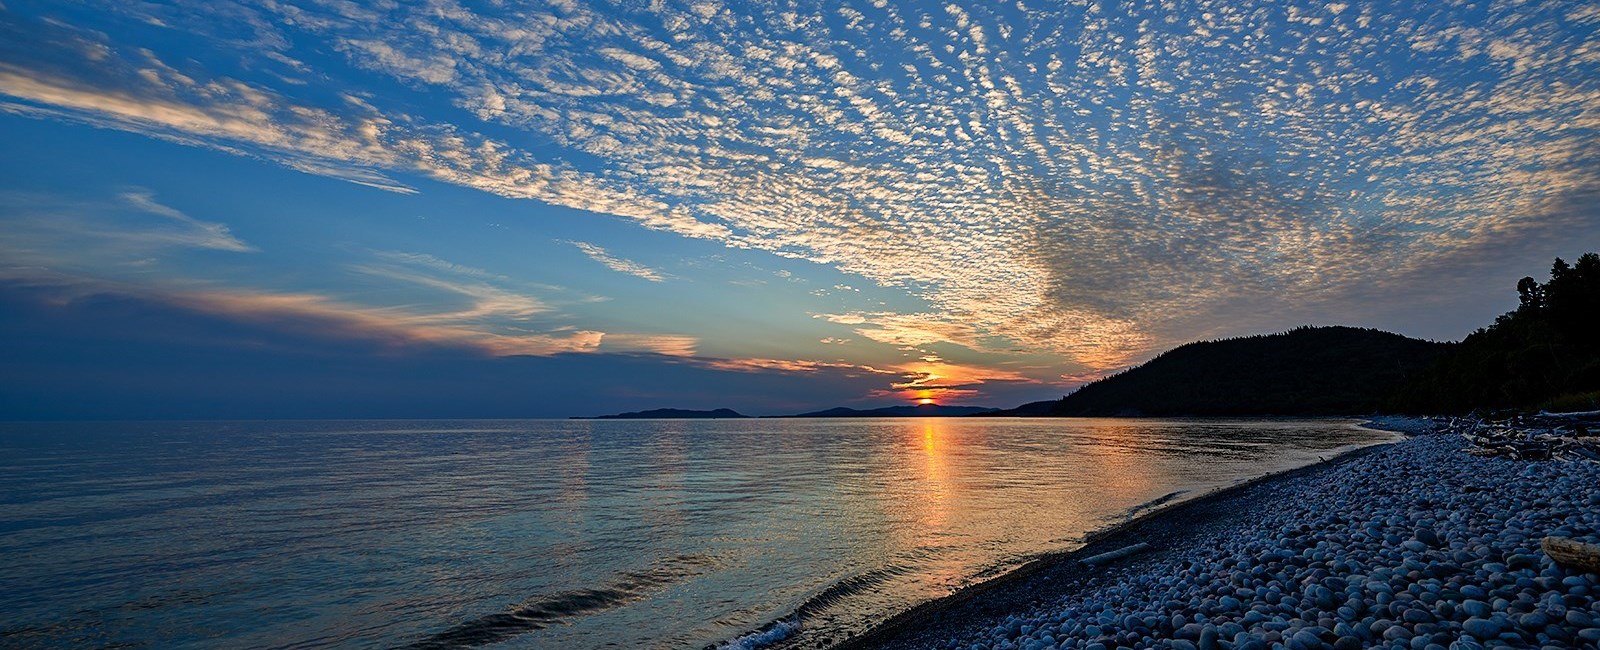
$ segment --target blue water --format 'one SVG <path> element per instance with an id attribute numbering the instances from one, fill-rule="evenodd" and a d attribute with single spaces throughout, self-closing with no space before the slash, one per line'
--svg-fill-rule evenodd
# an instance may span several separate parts
<path id="1" fill-rule="evenodd" d="M 1223 421 L 963 418 L 957 419 L 642 421 L 391 421 L 0 424 L 0 646 L 11 648 L 703 648 L 766 629 L 765 637 L 808 648 L 858 632 L 888 614 L 1014 566 L 1039 553 L 1070 548 L 1086 533 L 1164 497 L 1190 495 L 1266 472 L 1301 465 L 1345 447 L 1390 439 L 1347 421 Z"/>

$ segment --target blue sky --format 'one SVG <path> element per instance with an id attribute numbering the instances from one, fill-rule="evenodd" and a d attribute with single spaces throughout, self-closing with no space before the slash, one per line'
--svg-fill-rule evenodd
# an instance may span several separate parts
<path id="1" fill-rule="evenodd" d="M 367 3 L 324 0 L 63 3 L 2 0 L 0 29 L 0 271 L 10 343 L 4 409 L 15 417 L 72 417 L 86 391 L 107 397 L 92 415 L 225 416 L 233 410 L 253 416 L 556 415 L 663 406 L 728 406 L 756 412 L 916 399 L 1004 405 L 1051 397 L 1188 340 L 1265 332 L 1307 323 L 1369 325 L 1434 339 L 1456 339 L 1513 305 L 1515 279 L 1600 244 L 1596 128 L 1600 120 L 1600 12 L 1589 3 L 1054 3 L 729 2 Z M 476 375 L 509 384 L 507 394 L 440 389 L 440 378 L 471 386 Z M 373 394 L 356 409 L 336 408 L 355 382 Z M 74 360 L 99 349 L 99 375 Z M 195 380 L 202 359 L 226 363 Z"/>

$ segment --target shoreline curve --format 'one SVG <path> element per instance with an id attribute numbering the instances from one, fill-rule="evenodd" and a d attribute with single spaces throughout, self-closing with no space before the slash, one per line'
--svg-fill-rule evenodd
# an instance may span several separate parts
<path id="1" fill-rule="evenodd" d="M 1248 493 L 1332 468 L 1397 445 L 1399 440 L 1343 448 L 1328 458 L 1294 468 L 1272 472 L 1157 506 L 1129 519 L 1086 533 L 1078 547 L 1044 554 L 1006 572 L 889 616 L 863 633 L 829 645 L 813 646 L 819 650 L 872 650 L 889 647 L 928 647 L 926 643 L 915 645 L 917 641 L 951 637 L 950 631 L 967 627 L 993 615 L 1024 610 L 1039 603 L 1039 590 L 1025 588 L 1040 582 L 1058 583 L 1088 578 L 1105 571 L 1104 567 L 1083 566 L 1078 560 L 1150 540 L 1153 536 L 1170 539 L 1202 526 L 1217 525 L 1221 507 L 1251 498 Z M 1354 426 L 1410 438 L 1429 428 L 1424 418 L 1363 418 Z M 1123 564 L 1137 564 L 1158 556 L 1165 546 L 1159 544 L 1155 551 L 1125 560 Z M 800 650 L 800 645 L 780 642 L 769 647 L 773 650 Z"/>

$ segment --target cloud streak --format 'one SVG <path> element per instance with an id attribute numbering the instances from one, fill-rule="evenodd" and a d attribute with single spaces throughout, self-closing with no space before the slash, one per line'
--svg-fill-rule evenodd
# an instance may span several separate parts
<path id="1" fill-rule="evenodd" d="M 12 263 L 25 261 L 36 264 L 69 265 L 148 262 L 164 254 L 187 249 L 198 249 L 238 253 L 253 253 L 259 250 L 237 237 L 226 224 L 202 220 L 157 201 L 153 192 L 138 189 L 124 192 L 115 198 L 62 197 L 26 192 L 0 192 L 0 200 L 7 206 L 0 213 L 0 249 Z"/>
<path id="2" fill-rule="evenodd" d="M 182 226 L 185 232 L 174 240 L 200 247 L 235 252 L 256 252 L 256 248 L 245 243 L 234 236 L 227 225 L 198 220 L 176 209 L 156 202 L 151 192 L 126 192 L 121 197 L 133 206 L 147 213 L 164 217 Z"/>
<path id="3" fill-rule="evenodd" d="M 625 259 L 617 257 L 601 247 L 590 243 L 575 241 L 571 243 L 590 258 L 614 271 L 630 275 L 653 282 L 663 282 L 666 278 L 662 273 L 644 265 Z"/>

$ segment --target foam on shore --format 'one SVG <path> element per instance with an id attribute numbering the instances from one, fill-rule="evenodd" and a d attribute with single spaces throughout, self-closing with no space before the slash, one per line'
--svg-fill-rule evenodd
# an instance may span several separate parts
<path id="1" fill-rule="evenodd" d="M 714 646 L 714 650 L 757 650 L 768 647 L 792 637 L 801 629 L 802 625 L 799 619 L 795 617 L 776 621 L 767 625 L 760 630 L 746 634 L 721 644 Z"/>

